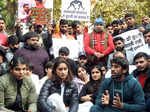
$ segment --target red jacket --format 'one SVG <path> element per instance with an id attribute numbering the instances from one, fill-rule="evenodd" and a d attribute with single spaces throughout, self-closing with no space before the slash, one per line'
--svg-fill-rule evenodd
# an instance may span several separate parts
<path id="1" fill-rule="evenodd" d="M 0 47 L 2 45 L 3 46 L 7 46 L 8 36 L 6 34 L 2 33 L 0 33 Z"/>
<path id="2" fill-rule="evenodd" d="M 98 33 L 92 32 L 93 34 L 92 39 L 93 37 L 92 42 L 94 42 L 93 46 L 94 44 L 93 48 L 91 48 L 90 43 L 91 42 L 90 38 L 90 34 L 85 34 L 84 37 L 85 35 L 84 40 L 84 48 L 87 55 L 92 54 L 94 54 L 94 52 L 99 52 L 104 54 L 105 56 L 109 54 L 114 50 L 113 37 L 109 34 L 108 33 L 107 47 L 104 51 L 104 48 L 105 32 L 101 33 Z"/>

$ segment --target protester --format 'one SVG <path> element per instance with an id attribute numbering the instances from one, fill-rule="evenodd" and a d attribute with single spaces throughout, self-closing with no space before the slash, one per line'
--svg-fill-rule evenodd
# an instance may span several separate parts
<path id="1" fill-rule="evenodd" d="M 88 63 L 88 58 L 84 52 L 80 52 L 79 54 L 77 63 L 83 65 L 85 65 L 85 67 Z"/>
<path id="2" fill-rule="evenodd" d="M 100 86 L 102 80 L 102 76 L 103 74 L 100 66 L 98 65 L 96 65 L 92 67 L 90 71 L 90 81 L 86 84 L 84 85 L 79 95 L 80 100 L 80 104 L 81 103 L 88 101 L 93 102 L 91 103 L 95 104 L 96 97 L 98 94 L 98 90 Z"/>
<path id="3" fill-rule="evenodd" d="M 122 33 L 136 29 L 140 29 L 138 30 L 143 32 L 144 31 L 144 27 L 143 27 L 139 25 L 138 26 L 135 20 L 135 15 L 130 13 L 125 14 L 125 18 L 124 16 L 127 26 L 127 29 L 123 30 L 122 30 L 121 34 Z"/>
<path id="4" fill-rule="evenodd" d="M 94 31 L 90 34 L 86 34 L 84 38 L 84 45 L 86 46 L 84 46 L 86 54 L 92 56 L 93 58 L 93 60 L 91 60 L 93 64 L 97 64 L 101 61 L 106 62 L 107 60 L 107 58 L 106 57 L 114 50 L 113 39 L 111 35 L 104 31 L 104 20 L 103 22 L 102 18 L 97 18 L 95 22 L 94 23 Z"/>
<path id="5" fill-rule="evenodd" d="M 79 103 L 79 108 L 78 112 L 89 112 L 89 111 L 91 107 L 95 102 L 96 97 L 98 94 L 98 90 L 100 86 L 102 79 L 102 74 L 101 67 L 98 65 L 96 65 L 92 67 L 90 71 L 90 81 L 86 84 L 84 85 L 79 95 L 80 105 Z"/>
<path id="6" fill-rule="evenodd" d="M 59 50 L 59 57 L 64 58 L 69 64 L 70 65 L 73 76 L 76 76 L 77 75 L 76 68 L 77 66 L 74 60 L 70 59 L 69 56 L 70 52 L 68 48 L 66 47 L 61 47 Z"/>
<path id="7" fill-rule="evenodd" d="M 49 61 L 48 61 L 44 67 L 45 73 L 46 75 L 41 79 L 40 80 L 40 88 L 43 86 L 46 81 L 47 80 L 52 78 L 52 70 L 54 63 L 55 62 Z"/>
<path id="8" fill-rule="evenodd" d="M 74 21 L 73 26 L 74 31 L 74 35 L 79 44 L 79 48 L 80 46 L 79 51 L 80 52 L 85 52 L 84 47 L 84 38 L 83 29 L 80 22 L 78 21 Z"/>
<path id="9" fill-rule="evenodd" d="M 36 91 L 34 85 L 31 80 L 30 78 L 25 75 L 26 73 L 26 69 L 27 65 L 23 58 L 21 57 L 17 57 L 19 58 L 14 57 L 10 64 L 10 71 L 1 77 L 0 78 L 0 106 L 3 111 L 10 112 L 27 112 L 25 111 L 32 112 L 37 112 L 37 108 L 36 104 L 37 102 L 37 98 Z"/>
<path id="10" fill-rule="evenodd" d="M 150 67 L 148 63 L 148 58 L 149 58 L 147 54 L 142 52 L 141 52 L 137 54 L 136 54 L 134 58 L 134 61 L 137 68 L 135 71 L 133 71 L 132 75 L 138 80 L 142 87 L 144 92 L 146 101 L 147 109 L 148 112 L 150 111 L 150 107 L 149 109 L 150 105 Z"/>
<path id="11" fill-rule="evenodd" d="M 107 24 L 106 27 L 106 31 L 111 34 L 113 34 L 113 29 L 112 24 Z"/>
<path id="12" fill-rule="evenodd" d="M 150 29 L 149 29 L 147 30 L 146 30 L 143 32 L 144 40 L 146 44 L 145 45 L 141 47 L 136 50 L 135 55 L 140 52 L 144 52 L 148 54 L 149 56 L 150 54 Z"/>
<path id="13" fill-rule="evenodd" d="M 40 87 L 40 83 L 39 76 L 36 74 L 32 73 L 32 72 L 34 68 L 32 64 L 28 62 L 26 70 L 26 75 L 31 78 L 34 85 L 36 89 L 36 93 L 39 94 L 40 90 L 39 85 Z"/>
<path id="14" fill-rule="evenodd" d="M 108 70 L 106 64 L 102 63 L 97 64 L 101 67 L 101 69 L 103 76 L 102 74 L 102 78 L 103 80 Z"/>
<path id="15" fill-rule="evenodd" d="M 119 51 L 118 51 L 113 54 L 113 58 L 120 57 L 126 59 L 126 57 L 124 53 Z M 133 64 L 132 64 L 130 65 L 129 66 L 129 74 L 131 74 L 136 68 L 137 67 Z M 108 69 L 107 73 L 105 74 L 105 78 L 110 78 L 111 76 L 111 69 Z"/>
<path id="16" fill-rule="evenodd" d="M 49 59 L 48 56 L 47 52 L 43 49 L 38 46 L 39 37 L 38 36 L 35 32 L 29 32 L 24 35 L 25 40 L 25 44 L 23 48 L 18 49 L 15 54 L 15 56 L 22 56 L 26 61 L 31 63 L 31 65 L 32 63 L 34 67 L 33 72 L 34 73 L 38 75 L 40 79 L 44 76 L 44 66 Z"/>
<path id="17" fill-rule="evenodd" d="M 68 36 L 70 36 L 68 39 L 74 40 L 75 39 L 73 35 L 74 31 L 73 30 L 72 23 L 69 23 L 68 26 L 67 30 Z"/>
<path id="18" fill-rule="evenodd" d="M 62 19 L 61 19 L 58 24 L 59 26 L 59 28 L 56 28 L 60 30 L 60 32 L 57 32 L 52 35 L 53 38 L 60 38 L 64 39 L 65 38 L 66 40 L 67 36 L 68 22 L 66 20 Z M 57 24 L 56 23 L 56 25 L 57 25 Z"/>
<path id="19" fill-rule="evenodd" d="M 141 21 L 142 23 L 142 25 L 146 31 L 147 30 L 150 29 L 150 18 L 148 16 L 144 16 Z"/>
<path id="20" fill-rule="evenodd" d="M 107 64 L 107 68 L 110 68 L 110 61 L 113 57 L 113 54 L 118 51 L 119 51 L 125 54 L 125 56 L 127 59 L 129 63 L 129 64 L 133 64 L 133 61 L 134 53 L 130 51 L 125 49 L 125 43 L 123 38 L 119 36 L 115 38 L 114 39 L 113 41 L 115 48 L 114 52 L 109 55 Z"/>
<path id="21" fill-rule="evenodd" d="M 117 58 L 113 58 L 111 61 L 111 74 L 112 74 L 111 78 L 105 79 L 102 84 L 100 89 L 99 90 L 98 96 L 97 96 L 95 105 L 91 108 L 90 112 L 122 112 L 129 111 L 140 112 L 144 111 L 145 107 L 145 104 L 144 93 L 138 81 L 131 75 L 130 76 L 128 72 L 129 68 L 129 65 L 127 60 L 123 58 L 119 58 L 119 57 Z"/>
<path id="22" fill-rule="evenodd" d="M 85 52 L 80 52 L 78 58 L 77 62 L 76 60 L 77 65 L 80 64 L 80 65 L 84 65 L 86 68 L 87 73 L 90 73 L 90 66 L 93 66 L 89 64 L 91 63 L 89 63 L 87 55 L 86 56 Z"/>
<path id="23" fill-rule="evenodd" d="M 14 54 L 19 47 L 19 42 L 20 44 L 18 37 L 14 35 L 12 35 L 8 37 L 8 47 L 9 47 L 6 54 L 6 57 L 9 63 L 13 58 L 14 56 Z"/>
<path id="24" fill-rule="evenodd" d="M 87 74 L 86 67 L 83 65 L 78 65 L 77 68 L 77 75 L 73 80 L 76 84 L 78 89 L 78 93 L 80 93 L 81 90 L 84 85 L 88 83 L 89 79 L 89 75 Z"/>
<path id="25" fill-rule="evenodd" d="M 5 20 L 2 18 L 0 18 L 0 46 L 1 46 L 5 49 L 7 50 L 8 48 L 7 44 L 8 38 L 8 37 L 5 31 Z"/>
<path id="26" fill-rule="evenodd" d="M 43 112 L 66 112 L 64 111 L 73 112 L 77 112 L 78 108 L 78 91 L 75 83 L 71 81 L 73 80 L 73 79 L 71 71 L 70 66 L 67 62 L 67 61 L 62 58 L 57 58 L 55 63 L 53 67 L 52 74 L 52 78 L 47 80 L 43 86 L 40 93 L 38 100 L 38 111 Z"/>
<path id="27" fill-rule="evenodd" d="M 120 34 L 121 32 L 120 20 L 115 20 L 112 22 L 113 32 L 112 36 L 115 36 Z"/>

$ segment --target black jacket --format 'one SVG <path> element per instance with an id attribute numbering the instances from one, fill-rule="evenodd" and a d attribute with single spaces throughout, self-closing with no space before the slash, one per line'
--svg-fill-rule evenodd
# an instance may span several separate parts
<path id="1" fill-rule="evenodd" d="M 146 74 L 147 78 L 146 78 L 143 90 L 145 95 L 146 100 L 149 96 L 150 98 L 150 68 L 149 66 L 146 70 Z M 137 78 L 138 81 L 138 76 L 141 74 L 137 69 L 133 71 L 132 75 Z"/>
<path id="2" fill-rule="evenodd" d="M 51 94 L 56 93 L 61 94 L 61 86 L 57 87 L 53 84 L 55 83 L 51 81 L 53 80 L 50 80 L 50 79 L 46 81 L 41 90 L 40 93 L 38 100 L 38 111 L 41 112 L 52 112 L 52 108 L 47 104 L 47 99 Z M 65 85 L 64 94 L 63 98 L 65 106 L 69 106 L 69 112 L 77 112 L 78 108 L 78 101 L 79 103 L 78 94 L 78 90 L 75 84 L 73 83 L 69 84 L 71 85 L 67 84 L 69 85 Z"/>
<path id="3" fill-rule="evenodd" d="M 83 103 L 83 101 L 81 101 L 81 97 L 85 96 L 89 94 L 94 94 L 91 96 L 93 104 L 95 104 L 95 101 L 98 94 L 98 92 L 101 82 L 100 80 L 97 81 L 90 81 L 86 84 L 84 85 L 79 95 L 80 101 L 80 103 Z"/>

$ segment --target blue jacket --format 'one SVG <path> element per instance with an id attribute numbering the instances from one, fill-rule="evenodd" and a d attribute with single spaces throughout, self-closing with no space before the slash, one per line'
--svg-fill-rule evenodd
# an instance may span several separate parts
<path id="1" fill-rule="evenodd" d="M 127 75 L 129 76 L 126 76 L 125 80 L 121 82 L 117 82 L 113 80 L 110 78 L 104 80 L 99 91 L 96 101 L 96 104 L 91 108 L 90 112 L 132 112 L 142 112 L 145 108 L 145 104 L 144 93 L 142 89 L 140 84 L 139 83 L 132 75 Z M 120 109 L 112 107 L 113 96 L 115 93 L 116 88 L 121 88 L 118 90 L 122 91 L 118 94 L 120 95 L 124 106 L 123 109 Z M 105 94 L 105 90 L 108 90 L 110 95 L 110 104 L 108 105 L 103 105 L 101 102 L 101 97 L 104 92 Z"/>

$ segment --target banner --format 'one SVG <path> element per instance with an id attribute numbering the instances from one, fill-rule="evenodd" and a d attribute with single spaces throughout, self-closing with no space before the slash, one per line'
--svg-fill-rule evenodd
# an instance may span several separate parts
<path id="1" fill-rule="evenodd" d="M 67 47 L 69 49 L 70 53 L 69 54 L 69 58 L 74 59 L 72 60 L 77 60 L 80 50 L 80 48 L 79 44 L 77 40 L 72 40 L 62 39 L 52 38 L 53 42 L 53 49 L 54 57 L 58 57 L 60 55 L 58 53 L 60 48 L 63 47 Z"/>
<path id="2" fill-rule="evenodd" d="M 21 21 L 21 22 L 26 23 L 30 23 L 43 24 L 47 24 L 51 22 L 53 5 L 53 0 L 18 0 L 18 19 L 22 20 Z"/>
<path id="3" fill-rule="evenodd" d="M 145 43 L 144 38 L 142 32 L 140 32 L 137 28 L 136 30 L 132 30 L 121 34 L 116 36 L 115 38 L 118 37 L 122 37 L 124 39 L 125 43 L 125 49 L 132 51 L 135 53 L 136 50 L 141 47 L 145 46 Z"/>
<path id="4" fill-rule="evenodd" d="M 90 7 L 91 3 L 90 5 L 90 0 L 62 0 L 62 3 L 61 12 L 62 10 L 61 14 L 62 18 L 68 20 L 73 20 L 86 21 L 90 21 Z"/>

